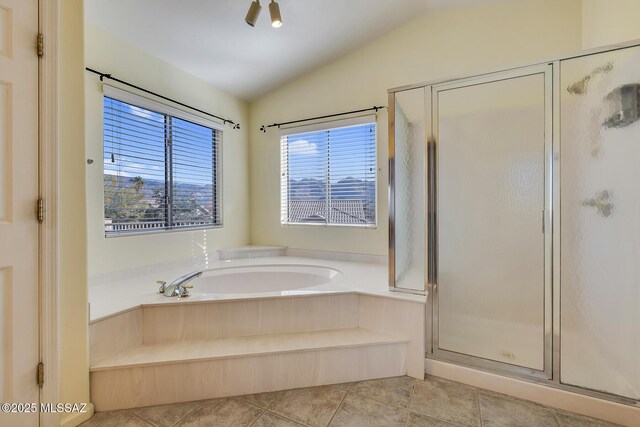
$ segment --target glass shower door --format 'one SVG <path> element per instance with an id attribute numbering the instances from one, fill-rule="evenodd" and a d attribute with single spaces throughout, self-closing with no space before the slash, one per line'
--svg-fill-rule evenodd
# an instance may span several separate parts
<path id="1" fill-rule="evenodd" d="M 471 363 L 502 367 L 506 364 L 525 369 L 526 373 L 548 378 L 551 367 L 551 300 L 550 271 L 544 267 L 550 262 L 551 238 L 545 227 L 550 199 L 550 170 L 546 165 L 551 163 L 551 65 L 543 65 L 435 86 L 433 118 L 436 152 L 436 182 L 435 203 L 437 211 L 436 232 L 436 287 L 434 321 L 434 352 L 442 357 Z"/>
<path id="2" fill-rule="evenodd" d="M 426 268 L 425 178 L 426 150 L 425 136 L 426 126 L 425 87 L 419 87 L 394 94 L 393 106 L 394 122 L 393 121 L 394 143 L 393 161 L 394 165 L 394 192 L 393 217 L 396 221 L 391 221 L 395 238 L 393 252 L 394 281 L 396 289 L 412 292 L 424 292 Z"/>
<path id="3" fill-rule="evenodd" d="M 560 244 L 561 254 L 560 277 L 560 377 L 562 383 L 614 394 L 638 400 L 640 394 L 640 49 L 636 47 L 561 61 L 561 67 L 561 211 Z"/>

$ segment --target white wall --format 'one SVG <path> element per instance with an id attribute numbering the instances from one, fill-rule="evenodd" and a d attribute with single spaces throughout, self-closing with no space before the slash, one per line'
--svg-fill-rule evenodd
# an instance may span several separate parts
<path id="1" fill-rule="evenodd" d="M 221 91 L 193 75 L 95 27 L 88 26 L 85 30 L 85 62 L 88 67 L 112 74 L 116 77 L 221 116 L 229 118 L 241 124 L 242 130 L 234 130 L 226 125 L 223 136 L 223 215 L 224 227 L 219 229 L 165 233 L 161 234 L 105 238 L 103 229 L 102 100 L 101 87 L 98 76 L 87 74 L 86 83 L 86 157 L 94 160 L 94 164 L 86 166 L 87 190 L 89 274 L 93 275 L 162 262 L 200 257 L 214 253 L 218 248 L 241 246 L 249 243 L 248 122 L 248 107 L 245 102 Z"/>
<path id="2" fill-rule="evenodd" d="M 631 40 L 640 39 L 640 1 L 636 0 L 583 0 L 583 47 L 586 49 L 608 45 Z"/>
<path id="3" fill-rule="evenodd" d="M 251 184 L 251 238 L 253 244 L 275 244 L 298 248 L 330 250 L 383 255 L 387 253 L 387 182 L 387 113 L 378 113 L 378 156 L 381 169 L 378 181 L 378 210 L 379 226 L 377 230 L 309 227 L 280 227 L 279 139 L 275 130 L 264 134 L 258 131 L 259 125 L 383 104 L 387 104 L 387 89 L 401 85 L 474 73 L 524 64 L 548 57 L 578 51 L 581 47 L 581 31 L 582 5 L 580 0 L 531 0 L 469 9 L 452 9 L 428 13 L 328 65 L 322 67 L 264 96 L 252 104 L 250 112 L 251 124 L 250 162 Z"/>

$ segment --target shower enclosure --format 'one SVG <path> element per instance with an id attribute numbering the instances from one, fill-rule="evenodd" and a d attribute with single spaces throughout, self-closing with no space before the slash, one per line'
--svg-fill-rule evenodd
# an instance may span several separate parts
<path id="1" fill-rule="evenodd" d="M 640 159 L 640 46 L 626 46 L 468 78 L 401 87 L 389 91 L 390 215 L 390 284 L 391 290 L 429 294 L 426 357 L 512 376 L 638 406 L 640 397 Z"/>

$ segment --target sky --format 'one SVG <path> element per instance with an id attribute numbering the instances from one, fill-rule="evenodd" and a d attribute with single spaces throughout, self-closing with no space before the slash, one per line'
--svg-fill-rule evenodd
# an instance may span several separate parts
<path id="1" fill-rule="evenodd" d="M 108 175 L 116 175 L 130 178 L 138 176 L 148 180 L 165 180 L 165 151 L 164 147 L 165 133 L 164 115 L 110 98 L 104 96 L 104 173 Z M 214 134 L 212 129 L 177 118 L 172 118 L 173 182 L 203 185 L 212 185 L 212 165 L 215 156 L 212 140 Z"/>
<path id="2" fill-rule="evenodd" d="M 364 180 L 374 180 L 376 171 L 376 127 L 374 123 L 319 131 L 295 134 L 283 136 L 281 141 L 284 152 L 288 149 L 289 161 L 289 178 L 295 180 L 306 178 L 312 178 L 325 181 L 327 173 L 327 159 L 328 159 L 330 179 L 332 184 L 348 177 Z"/>

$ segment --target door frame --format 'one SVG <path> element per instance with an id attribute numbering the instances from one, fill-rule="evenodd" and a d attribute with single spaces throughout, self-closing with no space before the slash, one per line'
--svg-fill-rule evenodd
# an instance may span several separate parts
<path id="1" fill-rule="evenodd" d="M 38 93 L 39 135 L 39 197 L 43 199 L 45 212 L 44 220 L 39 227 L 39 321 L 39 359 L 44 365 L 44 382 L 40 392 L 40 402 L 60 403 L 59 382 L 58 275 L 58 241 L 57 237 L 58 177 L 57 163 L 58 153 L 58 53 L 58 20 L 59 0 L 39 0 L 38 4 L 39 20 L 39 31 L 44 37 L 44 54 L 39 61 Z M 59 425 L 59 413 L 40 413 L 40 425 Z"/>

